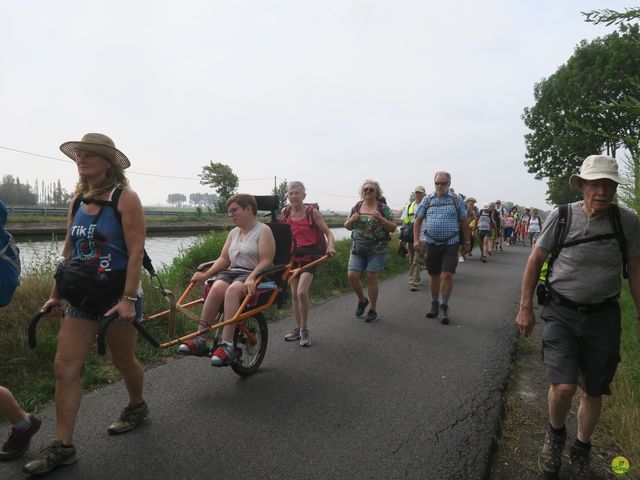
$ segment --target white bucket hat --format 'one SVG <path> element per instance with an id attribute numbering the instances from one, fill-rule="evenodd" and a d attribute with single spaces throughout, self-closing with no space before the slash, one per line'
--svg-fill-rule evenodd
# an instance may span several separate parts
<path id="1" fill-rule="evenodd" d="M 570 186 L 575 189 L 579 189 L 578 182 L 578 178 L 585 180 L 609 179 L 619 184 L 626 185 L 630 183 L 628 178 L 619 176 L 618 171 L 618 165 L 615 159 L 611 157 L 603 155 L 590 155 L 583 162 L 580 170 L 580 174 L 575 174 L 570 177 L 569 182 Z"/>

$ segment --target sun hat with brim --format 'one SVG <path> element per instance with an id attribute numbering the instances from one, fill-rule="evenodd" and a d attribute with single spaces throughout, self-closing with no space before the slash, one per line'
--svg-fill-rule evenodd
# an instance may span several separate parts
<path id="1" fill-rule="evenodd" d="M 469 197 L 464 201 L 466 202 L 470 202 L 477 203 L 477 200 L 473 197 Z"/>
<path id="2" fill-rule="evenodd" d="M 611 157 L 603 155 L 590 155 L 583 162 L 580 170 L 580 174 L 574 174 L 570 177 L 569 182 L 570 186 L 575 189 L 579 189 L 578 179 L 590 181 L 590 180 L 609 179 L 619 184 L 626 185 L 630 183 L 629 179 L 618 175 L 618 165 L 615 159 Z"/>
<path id="3" fill-rule="evenodd" d="M 125 169 L 130 166 L 130 162 L 126 155 L 116 148 L 114 142 L 106 135 L 98 133 L 88 133 L 83 136 L 81 141 L 74 141 L 66 142 L 60 145 L 60 150 L 66 155 L 75 161 L 77 151 L 85 151 L 97 154 L 105 158 L 121 169 Z"/>

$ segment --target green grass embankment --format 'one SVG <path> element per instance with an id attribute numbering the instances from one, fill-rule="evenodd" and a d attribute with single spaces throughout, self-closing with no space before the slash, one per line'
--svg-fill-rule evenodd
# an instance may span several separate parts
<path id="1" fill-rule="evenodd" d="M 54 265 L 44 263 L 38 270 L 24 276 L 11 304 L 0 311 L 2 326 L 0 330 L 0 384 L 11 389 L 21 405 L 27 410 L 34 412 L 53 399 L 55 382 L 53 368 L 56 345 L 56 337 L 61 319 L 44 317 L 40 321 L 37 331 L 38 346 L 33 350 L 29 349 L 26 332 L 29 321 L 49 296 L 52 282 Z M 207 236 L 177 257 L 171 266 L 158 271 L 164 286 L 179 295 L 187 284 L 197 264 L 217 257 L 226 237 L 226 233 L 216 233 Z M 337 255 L 320 265 L 311 288 L 311 297 L 316 304 L 351 291 L 347 277 L 347 263 L 349 255 L 350 240 L 336 242 Z M 108 357 L 102 359 L 93 349 L 89 354 L 82 373 L 82 385 L 85 390 L 92 390 L 120 379 L 119 373 L 111 366 Z M 157 365 L 176 355 L 175 348 L 155 349 L 140 339 L 137 348 L 138 359 L 146 366 Z M 167 308 L 168 304 L 159 292 L 150 285 L 149 277 L 143 273 L 143 287 L 145 294 L 145 314 L 149 315 Z M 408 259 L 394 255 L 399 244 L 395 235 L 390 245 L 390 254 L 382 278 L 386 278 L 408 270 Z M 144 324 L 160 341 L 167 341 L 167 319 L 161 319 Z M 194 324 L 178 315 L 177 334 L 183 335 L 195 330 Z M 272 322 L 289 314 L 290 301 L 284 309 L 278 310 L 274 307 L 267 311 L 267 316 Z M 194 299 L 202 292 L 198 286 L 199 291 L 191 295 Z"/>

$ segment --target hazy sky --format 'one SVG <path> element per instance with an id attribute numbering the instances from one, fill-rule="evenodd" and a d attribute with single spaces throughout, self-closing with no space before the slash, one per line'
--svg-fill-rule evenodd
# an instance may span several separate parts
<path id="1" fill-rule="evenodd" d="M 78 140 L 88 131 L 108 134 L 133 163 L 127 175 L 145 205 L 164 203 L 169 193 L 211 192 L 196 177 L 209 161 L 227 163 L 240 179 L 239 192 L 266 194 L 283 179 L 304 181 L 308 200 L 318 202 L 323 209 L 347 210 L 356 202 L 359 186 L 365 178 L 378 179 L 392 208 L 401 208 L 417 183 L 432 189 L 434 171 L 451 171 L 455 190 L 475 197 L 482 203 L 497 199 L 545 208 L 546 183 L 534 179 L 524 168 L 523 108 L 532 105 L 534 83 L 550 75 L 569 58 L 579 41 L 612 33 L 613 28 L 588 25 L 579 12 L 606 7 L 623 11 L 629 2 L 579 0 L 337 1 L 279 0 L 176 1 L 156 0 L 24 0 L 3 2 L 0 27 L 0 146 L 53 157 L 60 161 L 0 149 L 0 171 L 26 181 L 59 179 L 71 191 L 78 175 L 75 168 L 57 148 L 63 141 Z"/>

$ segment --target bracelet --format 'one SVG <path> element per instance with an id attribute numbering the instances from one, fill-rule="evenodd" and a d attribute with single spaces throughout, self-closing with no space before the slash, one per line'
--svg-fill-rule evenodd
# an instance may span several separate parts
<path id="1" fill-rule="evenodd" d="M 124 295 L 120 298 L 126 300 L 133 302 L 135 302 L 137 301 L 137 297 L 136 296 L 132 296 Z"/>

